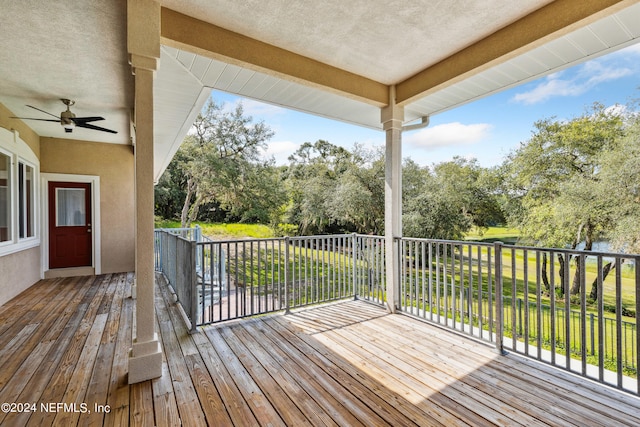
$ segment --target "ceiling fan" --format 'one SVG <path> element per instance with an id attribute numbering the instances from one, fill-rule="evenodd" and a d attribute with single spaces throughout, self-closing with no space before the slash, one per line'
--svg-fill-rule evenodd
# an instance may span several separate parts
<path id="1" fill-rule="evenodd" d="M 70 111 L 70 106 L 74 105 L 76 102 L 68 99 L 60 99 L 67 107 L 66 111 L 61 112 L 59 117 L 41 109 L 30 105 L 26 106 L 34 109 L 56 118 L 55 120 L 53 119 L 27 118 L 11 117 L 26 120 L 34 120 L 52 122 L 59 122 L 64 128 L 66 133 L 71 133 L 75 127 L 91 129 L 116 134 L 117 132 L 113 130 L 93 125 L 93 124 L 88 123 L 102 120 L 106 120 L 102 117 L 97 116 L 87 117 L 77 117 L 74 113 Z"/>

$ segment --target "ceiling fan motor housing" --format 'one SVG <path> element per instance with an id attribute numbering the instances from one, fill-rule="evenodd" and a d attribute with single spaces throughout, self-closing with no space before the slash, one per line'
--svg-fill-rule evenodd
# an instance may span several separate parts
<path id="1" fill-rule="evenodd" d="M 74 113 L 69 110 L 68 106 L 66 111 L 61 112 L 60 118 L 60 122 L 61 124 L 64 128 L 66 133 L 71 133 L 74 127 L 75 127 L 75 123 L 73 120 L 76 116 Z"/>

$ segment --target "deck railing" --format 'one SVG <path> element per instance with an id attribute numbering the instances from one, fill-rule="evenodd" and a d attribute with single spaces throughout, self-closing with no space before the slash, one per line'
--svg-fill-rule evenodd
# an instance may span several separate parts
<path id="1" fill-rule="evenodd" d="M 501 266 L 495 264 L 495 247 L 489 244 L 423 239 L 402 238 L 396 240 L 400 253 L 399 309 L 404 312 L 479 338 L 495 344 L 498 338 L 497 329 L 500 324 L 498 317 L 500 312 L 496 307 L 496 295 L 500 294 L 496 289 L 498 275 L 495 270 Z"/>
<path id="2" fill-rule="evenodd" d="M 351 255 L 353 248 L 353 236 L 349 235 L 233 240 L 204 242 L 196 244 L 202 257 L 200 261 L 204 268 L 198 283 L 202 288 L 197 323 L 204 324 L 320 303 L 354 296 L 354 266 Z M 213 257 L 207 254 L 220 254 Z M 218 261 L 211 265 L 213 259 Z"/>
<path id="3" fill-rule="evenodd" d="M 347 298 L 353 298 L 358 295 L 365 299 L 382 304 L 384 300 L 384 250 L 382 237 L 349 234 L 341 235 L 210 241 L 196 232 L 190 233 L 182 229 L 177 230 L 156 230 L 156 270 L 165 274 L 194 329 L 199 325 L 300 307 Z M 189 268 L 192 274 L 185 273 Z"/>
<path id="4" fill-rule="evenodd" d="M 512 351 L 559 367 L 640 395 L 640 383 L 637 378 L 640 333 L 637 327 L 640 310 L 640 274 L 637 267 L 640 256 L 483 243 L 404 238 L 395 240 L 400 271 L 396 291 L 399 311 L 491 343 L 499 352 Z M 194 328 L 199 325 L 349 298 L 360 298 L 379 304 L 386 303 L 385 245 L 383 237 L 353 234 L 323 236 L 209 241 L 196 232 L 164 230 L 156 233 L 157 252 L 156 267 L 166 275 Z"/>
<path id="5" fill-rule="evenodd" d="M 508 349 L 594 379 L 640 394 L 637 365 L 640 348 L 640 334 L 637 326 L 640 313 L 640 271 L 637 267 L 640 260 L 638 255 L 556 249 L 543 249 L 519 246 L 504 246 L 503 256 L 500 261 L 504 267 L 504 328 L 508 341 Z M 524 301 L 518 307 L 518 297 Z"/>
<path id="6" fill-rule="evenodd" d="M 640 394 L 640 383 L 638 379 L 638 355 L 640 351 L 640 332 L 637 327 L 640 310 L 640 275 L 637 267 L 640 256 L 635 255 L 556 249 L 546 249 L 510 245 L 403 238 L 397 240 L 400 268 L 400 309 L 404 312 L 492 343 L 501 352 L 505 350 L 516 352 L 593 379 Z"/>

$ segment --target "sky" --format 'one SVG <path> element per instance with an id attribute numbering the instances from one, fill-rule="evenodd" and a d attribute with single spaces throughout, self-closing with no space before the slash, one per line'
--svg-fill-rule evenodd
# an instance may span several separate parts
<path id="1" fill-rule="evenodd" d="M 455 156 L 477 159 L 481 166 L 488 167 L 500 164 L 507 154 L 531 137 L 535 121 L 545 118 L 569 119 L 582 115 L 593 102 L 599 102 L 608 107 L 627 104 L 635 99 L 640 99 L 640 43 L 612 53 L 431 117 L 430 124 L 427 128 L 403 133 L 402 158 L 409 157 L 420 165 L 426 166 L 451 160 Z M 287 158 L 304 142 L 314 142 L 320 139 L 351 149 L 356 142 L 369 147 L 384 146 L 385 136 L 383 132 L 307 114 L 213 90 L 211 97 L 218 103 L 224 103 L 226 108 L 233 109 L 238 102 L 242 102 L 246 114 L 252 116 L 255 121 L 264 121 L 274 132 L 264 156 L 273 157 L 277 165 L 288 164 Z"/>

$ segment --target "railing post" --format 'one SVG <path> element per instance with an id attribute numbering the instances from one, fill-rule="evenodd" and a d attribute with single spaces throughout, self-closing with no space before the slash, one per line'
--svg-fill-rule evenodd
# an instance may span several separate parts
<path id="1" fill-rule="evenodd" d="M 284 273 L 284 277 L 285 287 L 284 291 L 285 307 L 285 314 L 290 314 L 290 296 L 289 273 L 289 244 L 290 240 L 289 236 L 285 236 L 284 239 L 285 258 Z"/>
<path id="2" fill-rule="evenodd" d="M 354 296 L 354 300 L 358 298 L 357 275 L 356 271 L 357 265 L 356 261 L 357 253 L 357 237 L 356 233 L 352 233 L 351 243 L 352 265 L 352 283 Z"/>
<path id="3" fill-rule="evenodd" d="M 190 295 L 190 304 L 191 328 L 189 332 L 193 333 L 197 332 L 196 328 L 197 326 L 199 298 L 198 300 L 197 282 L 196 259 L 196 241 L 189 241 L 190 249 L 190 260 L 189 258 L 190 273 L 189 277 L 190 281 L 189 285 L 191 290 Z M 204 304 L 204 279 L 203 282 L 203 287 L 202 291 L 203 295 L 203 306 Z"/>
<path id="4" fill-rule="evenodd" d="M 636 256 L 634 259 L 635 281 L 635 299 L 636 321 L 634 325 L 635 330 L 634 334 L 636 345 L 636 366 L 640 367 L 640 327 L 638 327 L 638 322 L 640 322 L 640 257 Z M 640 379 L 636 378 L 636 394 L 640 396 Z M 602 290 L 602 287 L 598 288 Z"/>
<path id="5" fill-rule="evenodd" d="M 500 354 L 505 354 L 504 347 L 504 324 L 503 319 L 504 315 L 503 292 L 502 256 L 502 242 L 494 242 L 494 255 L 496 294 L 495 300 L 496 318 L 496 326 L 495 330 L 496 338 L 496 351 Z M 517 337 L 513 337 L 514 341 Z"/>

